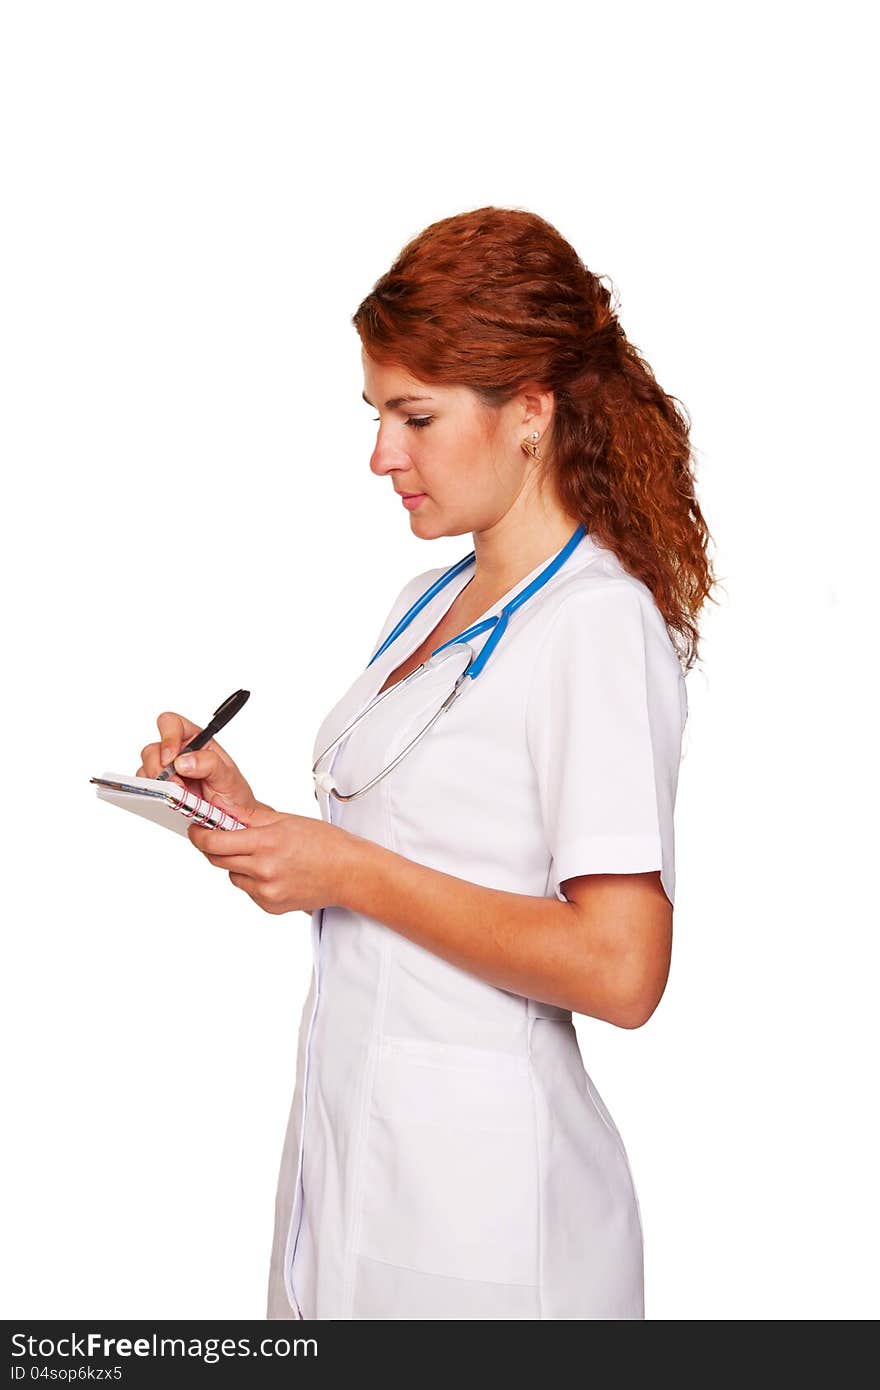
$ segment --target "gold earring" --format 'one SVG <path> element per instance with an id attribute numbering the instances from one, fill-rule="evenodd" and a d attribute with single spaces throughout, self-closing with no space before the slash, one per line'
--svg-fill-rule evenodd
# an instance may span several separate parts
<path id="1" fill-rule="evenodd" d="M 540 436 L 538 431 L 534 431 L 530 437 L 521 441 L 521 447 L 530 457 L 539 462 L 542 461 L 541 456 L 536 443 Z"/>

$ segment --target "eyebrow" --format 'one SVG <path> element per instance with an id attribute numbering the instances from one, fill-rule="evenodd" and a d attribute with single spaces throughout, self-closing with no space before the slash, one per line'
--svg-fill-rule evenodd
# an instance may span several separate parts
<path id="1" fill-rule="evenodd" d="M 385 404 L 387 409 L 395 409 L 404 404 L 428 400 L 433 399 L 429 396 L 404 395 L 388 399 Z M 364 392 L 362 392 L 362 397 L 365 402 L 375 408 Z"/>

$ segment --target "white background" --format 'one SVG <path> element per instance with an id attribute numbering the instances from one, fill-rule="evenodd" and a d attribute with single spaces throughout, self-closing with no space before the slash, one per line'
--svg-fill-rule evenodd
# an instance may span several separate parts
<path id="1" fill-rule="evenodd" d="M 678 805 L 674 965 L 664 1000 L 646 1027 L 630 1032 L 578 1018 L 584 1060 L 626 1141 L 645 1223 L 647 1316 L 654 1319 L 807 1319 L 876 1317 L 876 1129 L 876 596 L 869 558 L 876 513 L 876 225 L 871 223 L 868 6 L 853 4 L 469 4 L 296 7 L 291 3 L 24 3 L 5 4 L 0 37 L 4 675 L 3 1314 L 8 1317 L 263 1317 L 277 1170 L 294 1077 L 296 1032 L 311 965 L 306 915 L 266 916 L 185 840 L 97 801 L 90 774 L 135 768 L 161 709 L 178 709 L 200 723 L 239 685 L 253 693 L 224 739 L 261 798 L 288 812 L 315 813 L 308 765 L 316 725 L 365 663 L 390 603 L 408 576 L 468 553 L 470 537 L 418 542 L 388 483 L 368 471 L 374 431 L 351 314 L 406 241 L 433 220 L 485 204 L 524 207 L 548 218 L 619 291 L 623 327 L 691 417 L 699 490 L 723 587 L 703 612 L 703 665 L 688 676 L 690 709 Z"/>

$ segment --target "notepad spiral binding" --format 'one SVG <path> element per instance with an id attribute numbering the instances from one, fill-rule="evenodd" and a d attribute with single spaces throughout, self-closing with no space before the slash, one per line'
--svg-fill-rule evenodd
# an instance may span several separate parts
<path id="1" fill-rule="evenodd" d="M 195 823 L 224 830 L 247 828 L 244 824 L 215 804 L 198 797 L 195 793 L 182 789 L 182 796 L 176 807 L 182 814 Z"/>

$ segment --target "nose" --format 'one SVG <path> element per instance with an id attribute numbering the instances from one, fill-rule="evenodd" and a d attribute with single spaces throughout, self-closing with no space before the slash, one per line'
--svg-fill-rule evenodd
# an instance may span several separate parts
<path id="1" fill-rule="evenodd" d="M 388 442 L 381 429 L 370 460 L 370 468 L 376 476 L 385 476 L 397 470 L 406 470 L 411 467 L 411 463 L 407 455 L 392 443 Z"/>

